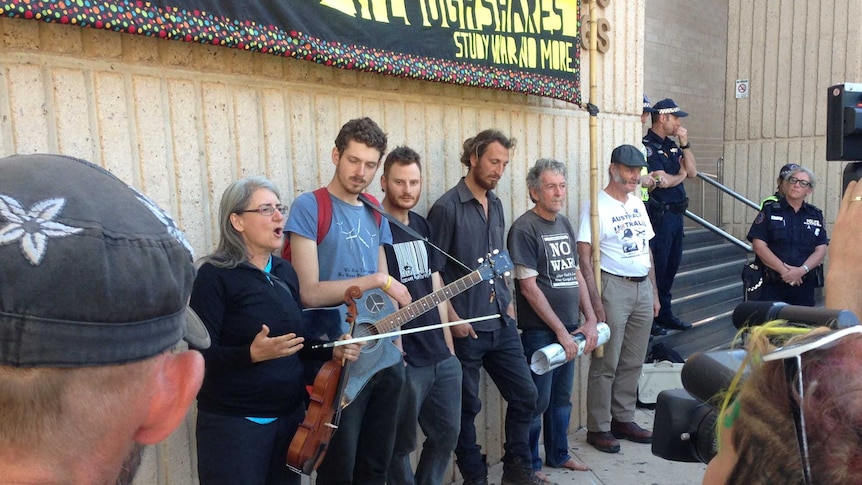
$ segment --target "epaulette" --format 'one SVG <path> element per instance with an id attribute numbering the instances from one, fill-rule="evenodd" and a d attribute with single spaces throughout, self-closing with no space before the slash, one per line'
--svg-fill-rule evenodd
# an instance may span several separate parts
<path id="1" fill-rule="evenodd" d="M 807 202 L 803 202 L 803 207 L 816 212 L 822 215 L 822 210 L 820 209 L 816 206 Z"/>

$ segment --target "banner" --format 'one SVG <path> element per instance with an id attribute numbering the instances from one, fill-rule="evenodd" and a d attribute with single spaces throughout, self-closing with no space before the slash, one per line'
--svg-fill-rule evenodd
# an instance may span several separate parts
<path id="1" fill-rule="evenodd" d="M 329 66 L 439 82 L 506 90 L 551 97 L 580 104 L 579 73 L 579 0 L 172 0 L 134 1 L 64 0 L 60 1 L 0 0 L 0 13 L 8 17 L 25 18 L 239 49 L 312 61 Z"/>

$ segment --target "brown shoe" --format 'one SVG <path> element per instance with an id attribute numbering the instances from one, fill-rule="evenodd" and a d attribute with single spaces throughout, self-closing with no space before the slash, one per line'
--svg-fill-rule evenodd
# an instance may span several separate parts
<path id="1" fill-rule="evenodd" d="M 639 443 L 652 443 L 652 432 L 642 428 L 634 422 L 619 422 L 612 419 L 611 426 L 611 432 L 613 436 L 619 439 L 627 439 L 627 440 Z"/>
<path id="2" fill-rule="evenodd" d="M 588 432 L 586 441 L 600 451 L 607 453 L 618 453 L 620 450 L 620 442 L 615 438 L 611 432 Z"/>

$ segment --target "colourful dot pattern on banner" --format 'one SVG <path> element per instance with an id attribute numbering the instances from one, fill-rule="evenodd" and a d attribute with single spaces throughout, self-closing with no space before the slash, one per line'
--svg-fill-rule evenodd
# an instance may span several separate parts
<path id="1" fill-rule="evenodd" d="M 569 81 L 549 76 L 519 71 L 402 54 L 335 42 L 329 42 L 295 31 L 285 31 L 273 26 L 263 26 L 251 21 L 217 17 L 200 10 L 189 11 L 173 7 L 158 7 L 144 1 L 121 1 L 69 0 L 60 1 L 0 0 L 0 14 L 7 17 L 32 19 L 53 23 L 59 23 L 232 48 L 295 58 L 344 69 L 381 73 L 402 77 L 477 87 L 484 87 L 540 95 L 580 104 L 580 83 L 577 74 Z M 579 58 L 575 58 L 575 70 L 579 73 Z"/>

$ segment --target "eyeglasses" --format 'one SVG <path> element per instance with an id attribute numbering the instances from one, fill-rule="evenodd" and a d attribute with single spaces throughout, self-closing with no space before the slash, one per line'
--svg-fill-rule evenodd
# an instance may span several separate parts
<path id="1" fill-rule="evenodd" d="M 277 211 L 283 216 L 288 214 L 288 210 L 287 206 L 280 204 L 274 206 L 270 204 L 260 205 L 257 209 L 252 209 L 237 211 L 237 213 L 243 213 L 254 212 L 258 213 L 263 216 L 269 217 L 273 215 Z"/>
<path id="2" fill-rule="evenodd" d="M 804 180 L 799 179 L 795 177 L 791 177 L 787 179 L 787 181 L 790 185 L 794 185 L 798 183 L 801 187 L 806 188 L 813 186 L 811 182 Z"/>
<path id="3" fill-rule="evenodd" d="M 790 404 L 794 417 L 794 421 L 805 484 L 810 485 L 812 483 L 807 433 L 805 424 L 804 405 L 805 392 L 802 369 L 802 354 L 811 350 L 826 349 L 834 346 L 838 340 L 848 335 L 862 333 L 862 325 L 856 325 L 841 330 L 819 333 L 801 338 L 793 342 L 763 356 L 764 361 L 782 360 L 783 362 Z M 795 399 L 794 390 L 799 394 L 799 401 Z"/>

